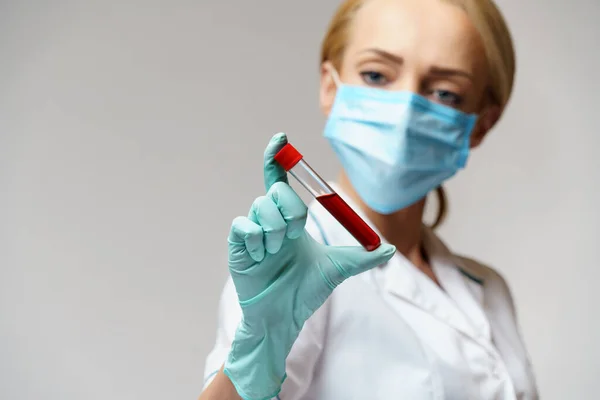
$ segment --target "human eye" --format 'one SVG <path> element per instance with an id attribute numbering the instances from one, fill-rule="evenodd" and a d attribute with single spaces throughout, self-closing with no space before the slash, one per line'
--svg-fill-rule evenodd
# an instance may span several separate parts
<path id="1" fill-rule="evenodd" d="M 460 106 L 463 102 L 463 97 L 458 94 L 448 90 L 441 90 L 432 90 L 430 94 L 434 97 L 434 101 L 444 104 L 449 106 L 456 107 Z"/>
<path id="2" fill-rule="evenodd" d="M 389 81 L 382 73 L 375 71 L 365 71 L 360 73 L 361 77 L 366 84 L 372 86 L 383 86 L 390 82 Z"/>

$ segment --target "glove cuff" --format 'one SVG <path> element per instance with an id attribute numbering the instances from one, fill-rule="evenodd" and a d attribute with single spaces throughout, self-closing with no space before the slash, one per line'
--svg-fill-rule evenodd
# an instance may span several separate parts
<path id="1" fill-rule="evenodd" d="M 286 377 L 285 368 L 285 360 L 288 352 L 276 346 L 280 342 L 266 334 L 249 333 L 243 322 L 237 331 L 227 360 L 224 367 L 224 372 L 229 378 L 240 396 L 245 400 L 269 400 L 277 396 Z"/>

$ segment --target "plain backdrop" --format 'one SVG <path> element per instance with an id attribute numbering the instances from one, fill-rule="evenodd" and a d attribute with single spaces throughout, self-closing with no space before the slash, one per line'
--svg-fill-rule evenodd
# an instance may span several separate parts
<path id="1" fill-rule="evenodd" d="M 218 297 L 226 276 L 226 236 L 233 217 L 246 214 L 254 197 L 263 194 L 262 152 L 271 135 L 284 130 L 323 176 L 333 179 L 339 167 L 322 135 L 323 121 L 317 102 L 319 44 L 338 0 L 134 1 L 0 1 L 0 398 L 4 400 L 135 400 L 194 399 L 201 391 L 204 359 L 214 340 Z M 516 299 L 519 316 L 544 399 L 597 399 L 600 364 L 600 288 L 600 240 L 600 133 L 598 129 L 600 90 L 600 3 L 596 0 L 499 0 L 514 34 L 518 56 L 516 89 L 505 118 L 473 156 L 467 169 L 449 183 L 450 217 L 440 232 L 452 249 L 492 264 L 508 278 Z"/>

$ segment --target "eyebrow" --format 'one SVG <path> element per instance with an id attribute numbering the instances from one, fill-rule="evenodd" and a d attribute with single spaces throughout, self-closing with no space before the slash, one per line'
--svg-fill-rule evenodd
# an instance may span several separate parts
<path id="1" fill-rule="evenodd" d="M 442 76 L 459 76 L 464 77 L 472 81 L 474 80 L 473 75 L 468 72 L 463 70 L 443 67 L 434 66 L 430 68 L 429 73 L 433 75 Z M 404 61 L 403 57 L 399 56 L 383 50 L 376 48 L 370 48 L 359 52 L 362 53 L 373 53 L 394 63 L 403 65 Z"/>
<path id="2" fill-rule="evenodd" d="M 443 76 L 459 76 L 464 77 L 474 82 L 474 78 L 472 74 L 463 70 L 449 68 L 437 67 L 436 68 L 435 66 L 430 68 L 430 74 L 434 75 Z"/>
<path id="3" fill-rule="evenodd" d="M 397 64 L 403 64 L 404 60 L 402 57 L 393 54 L 383 50 L 375 48 L 370 48 L 359 52 L 361 53 L 365 53 L 367 52 L 374 53 Z"/>

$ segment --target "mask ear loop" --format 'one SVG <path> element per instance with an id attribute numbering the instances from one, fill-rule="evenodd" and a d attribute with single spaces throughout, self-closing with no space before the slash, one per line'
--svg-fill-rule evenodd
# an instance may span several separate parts
<path id="1" fill-rule="evenodd" d="M 328 63 L 325 68 L 329 71 L 336 86 L 338 89 L 342 84 L 339 75 L 335 68 L 329 63 Z"/>

